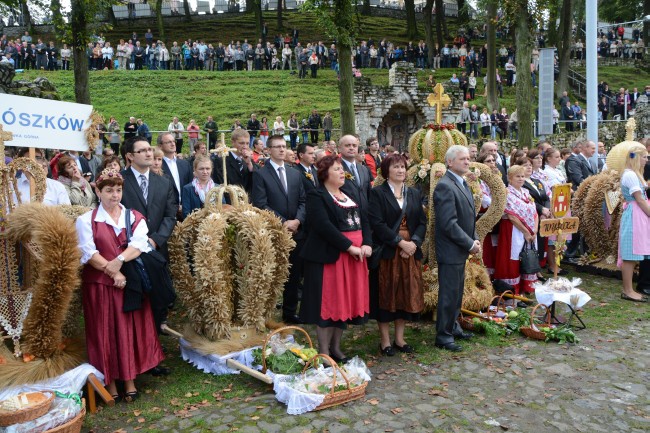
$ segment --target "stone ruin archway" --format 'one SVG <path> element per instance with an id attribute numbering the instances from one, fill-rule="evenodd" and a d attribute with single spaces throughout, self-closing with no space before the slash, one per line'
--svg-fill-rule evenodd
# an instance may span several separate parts
<path id="1" fill-rule="evenodd" d="M 364 77 L 356 78 L 354 99 L 356 122 L 356 129 L 363 145 L 368 137 L 377 136 L 381 144 L 388 143 L 401 151 L 406 151 L 410 135 L 419 129 L 425 124 L 435 120 L 435 109 L 429 106 L 426 99 L 429 94 L 429 89 L 418 89 L 417 70 L 412 64 L 406 62 L 395 62 L 389 72 L 389 86 L 378 86 L 372 85 L 369 79 Z"/>

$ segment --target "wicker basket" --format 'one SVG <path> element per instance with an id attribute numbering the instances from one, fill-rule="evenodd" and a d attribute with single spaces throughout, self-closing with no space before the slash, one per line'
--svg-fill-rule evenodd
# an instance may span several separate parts
<path id="1" fill-rule="evenodd" d="M 66 423 L 62 425 L 46 431 L 43 433 L 80 433 L 86 413 L 85 404 L 85 399 L 82 399 L 82 407 L 80 413 L 72 419 Z"/>
<path id="2" fill-rule="evenodd" d="M 54 399 L 54 393 L 50 391 L 46 391 L 44 392 L 32 392 L 19 394 L 19 396 L 27 396 L 28 399 L 39 399 L 41 401 L 33 405 L 17 411 L 10 411 L 0 410 L 0 427 L 6 427 L 15 424 L 24 423 L 42 416 L 48 412 Z"/>
<path id="3" fill-rule="evenodd" d="M 503 311 L 505 312 L 505 304 L 504 295 L 507 293 L 513 293 L 510 291 L 504 291 L 501 295 L 493 297 L 489 304 L 487 309 L 485 313 L 479 313 L 471 317 L 467 317 L 463 314 L 462 309 L 458 320 L 459 323 L 462 328 L 469 331 L 475 331 L 476 328 L 472 320 L 476 317 L 484 321 L 492 319 L 501 306 Z M 496 299 L 497 301 L 496 306 L 496 310 L 492 311 L 489 308 Z M 497 324 L 505 325 L 505 321 Z"/>
<path id="4" fill-rule="evenodd" d="M 538 329 L 534 322 L 535 313 L 538 307 L 543 306 L 546 308 L 545 318 L 544 321 L 544 325 L 551 327 L 551 319 L 550 310 L 546 306 L 542 304 L 537 304 L 533 309 L 531 313 L 531 317 L 530 321 L 531 327 L 520 327 L 520 332 L 529 338 L 540 340 L 546 340 L 546 334 L 542 331 Z"/>
<path id="5" fill-rule="evenodd" d="M 314 364 L 317 359 L 322 358 L 328 362 L 333 370 L 332 373 L 332 387 L 330 392 L 325 397 L 323 401 L 315 410 L 320 410 L 352 401 L 364 397 L 367 385 L 367 382 L 364 382 L 360 385 L 352 388 L 349 380 L 343 371 L 332 358 L 324 354 L 317 354 L 306 363 L 303 371 L 303 375 L 310 365 Z M 335 391 L 337 384 L 336 380 L 337 374 L 336 375 L 337 370 L 341 375 L 347 384 L 347 389 Z"/>
<path id="6" fill-rule="evenodd" d="M 295 330 L 299 331 L 304 334 L 309 345 L 309 348 L 313 348 L 313 344 L 311 339 L 308 333 L 302 328 L 295 326 L 287 326 L 278 328 L 273 331 L 266 336 L 264 343 L 262 347 L 262 373 L 266 373 L 267 369 L 266 362 L 266 348 L 270 341 L 272 336 L 276 334 L 290 330 Z"/>

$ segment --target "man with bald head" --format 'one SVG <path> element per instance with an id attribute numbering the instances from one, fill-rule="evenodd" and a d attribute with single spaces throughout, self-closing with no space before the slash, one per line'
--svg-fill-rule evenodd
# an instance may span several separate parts
<path id="1" fill-rule="evenodd" d="M 345 183 L 341 190 L 359 205 L 366 212 L 369 198 L 371 186 L 371 180 L 369 170 L 358 163 L 356 159 L 360 143 L 359 139 L 353 135 L 345 135 L 339 139 L 338 151 L 342 160 L 342 165 L 347 174 Z"/>
<path id="2" fill-rule="evenodd" d="M 508 185 L 507 170 L 508 169 L 506 159 L 504 154 L 498 151 L 498 146 L 496 142 L 492 141 L 486 141 L 481 147 L 481 153 L 485 153 L 490 154 L 494 157 L 498 168 L 502 176 L 503 181 L 506 186 Z"/>

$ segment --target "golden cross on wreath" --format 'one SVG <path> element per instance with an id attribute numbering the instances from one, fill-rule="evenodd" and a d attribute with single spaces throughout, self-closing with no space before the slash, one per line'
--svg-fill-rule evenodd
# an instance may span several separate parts
<path id="1" fill-rule="evenodd" d="M 433 89 L 433 93 L 429 94 L 427 101 L 431 107 L 436 107 L 436 122 L 439 126 L 442 122 L 442 109 L 447 107 L 450 105 L 451 101 L 450 97 L 444 92 L 444 87 L 441 83 L 437 83 Z"/>

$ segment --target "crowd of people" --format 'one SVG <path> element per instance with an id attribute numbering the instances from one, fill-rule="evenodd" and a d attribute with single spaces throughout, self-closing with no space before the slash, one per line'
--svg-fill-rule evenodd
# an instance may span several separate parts
<path id="1" fill-rule="evenodd" d="M 319 350 L 338 362 L 348 360 L 340 344 L 347 326 L 377 320 L 379 332 L 378 349 L 385 357 L 414 351 L 403 336 L 406 322 L 418 320 L 424 306 L 421 247 L 427 231 L 427 215 L 419 186 L 407 186 L 406 171 L 413 161 L 370 137 L 363 147 L 356 135 L 343 135 L 338 142 L 303 142 L 294 150 L 276 128 L 265 141 L 242 128 L 233 130 L 228 154 L 210 153 L 206 142 L 194 142 L 195 153 L 189 160 L 179 152 L 178 139 L 173 130 L 159 134 L 154 148 L 145 136 L 132 135 L 119 144 L 119 156 L 110 145 L 103 148 L 101 156 L 90 152 L 54 152 L 49 159 L 44 151 L 36 148 L 36 159 L 48 174 L 44 203 L 49 205 L 72 204 L 93 208 L 77 220 L 83 270 L 84 312 L 106 325 L 86 327 L 89 361 L 104 373 L 109 392 L 117 399 L 132 401 L 140 397 L 134 379 L 145 371 L 160 376 L 171 372 L 159 363 L 164 359 L 156 334 L 163 333 L 168 309 L 175 299 L 171 279 L 167 290 L 153 291 L 142 299 L 144 284 L 135 267 L 137 257 L 150 261 L 152 251 L 167 260 L 167 243 L 176 223 L 204 206 L 207 192 L 225 180 L 246 190 L 254 206 L 274 212 L 297 243 L 290 255 L 291 270 L 282 295 L 282 321 L 316 325 Z M 501 152 L 496 141 L 452 147 L 445 153 L 446 173 L 440 180 L 429 205 L 436 212 L 435 239 L 441 285 L 437 313 L 435 346 L 448 351 L 461 351 L 459 341 L 473 336 L 460 328 L 456 320 L 462 300 L 465 262 L 470 254 L 480 254 L 492 280 L 523 296 L 533 291 L 533 282 L 545 279 L 543 273 L 523 274 L 519 261 L 522 248 L 537 249 L 540 265 L 550 273 L 566 274 L 555 262 L 555 240 L 539 237 L 540 221 L 549 217 L 553 185 L 570 182 L 575 190 L 585 179 L 604 169 L 605 145 L 578 139 L 570 149 L 555 149 L 546 141 L 531 149 L 514 149 L 508 157 Z M 621 222 L 621 257 L 624 273 L 622 299 L 646 303 L 649 290 L 633 291 L 630 268 L 647 257 L 632 253 L 632 237 L 640 232 L 640 215 L 650 214 L 645 198 L 644 174 L 649 176 L 646 147 L 632 149 L 622 181 L 623 197 L 628 203 Z M 492 202 L 491 189 L 480 180 L 482 198 L 480 211 L 474 209 L 473 193 L 463 178 L 475 176 L 468 168 L 472 161 L 482 162 L 503 181 L 507 189 L 506 208 L 501 221 L 483 241 L 475 238 L 476 217 L 487 211 Z M 577 233 L 569 243 L 566 257 L 573 261 L 586 247 Z M 29 202 L 29 175 L 22 174 L 17 186 L 22 202 Z M 372 187 L 380 171 L 385 182 Z M 28 150 L 22 149 L 13 156 L 24 156 Z M 124 382 L 123 393 L 117 387 L 118 380 Z M 599 164 L 590 162 L 597 151 Z M 163 264 L 158 276 L 167 274 Z M 138 341 L 151 341 L 143 347 Z"/>

